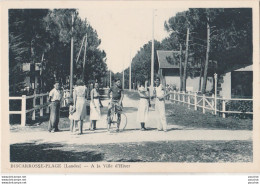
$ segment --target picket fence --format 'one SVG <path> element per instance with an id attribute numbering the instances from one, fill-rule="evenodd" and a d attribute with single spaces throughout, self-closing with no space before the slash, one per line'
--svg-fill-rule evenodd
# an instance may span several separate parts
<path id="1" fill-rule="evenodd" d="M 253 99 L 232 98 L 228 99 L 229 98 L 218 97 L 213 94 L 211 95 L 213 96 L 206 96 L 205 94 L 201 95 L 199 95 L 195 92 L 179 92 L 174 91 L 170 92 L 170 100 L 174 102 L 175 103 L 187 104 L 190 109 L 192 105 L 194 109 L 194 110 L 198 110 L 198 107 L 202 108 L 202 112 L 205 113 L 206 111 L 207 110 L 216 115 L 218 113 L 222 114 L 222 118 L 226 118 L 226 114 L 242 114 L 240 113 L 249 114 L 253 114 L 253 112 L 246 112 L 226 110 L 226 106 L 227 102 L 234 101 L 253 101 Z M 220 106 L 217 104 L 221 104 Z"/>

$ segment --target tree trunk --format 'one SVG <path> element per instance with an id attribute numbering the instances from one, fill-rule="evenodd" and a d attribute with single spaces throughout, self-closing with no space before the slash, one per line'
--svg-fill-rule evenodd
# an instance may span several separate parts
<path id="1" fill-rule="evenodd" d="M 208 22 L 207 24 L 207 47 L 206 58 L 204 71 L 203 84 L 202 88 L 202 92 L 204 95 L 206 91 L 207 79 L 207 74 L 208 68 L 209 58 L 210 42 L 210 28 Z"/>
<path id="2" fill-rule="evenodd" d="M 72 99 L 73 95 L 73 77 L 74 79 L 73 74 L 73 63 L 74 65 L 73 60 L 73 41 L 74 43 L 73 38 L 73 28 L 74 16 L 74 12 L 72 15 L 72 26 L 71 30 L 72 34 L 71 41 L 71 51 L 70 66 L 70 96 Z"/>
<path id="3" fill-rule="evenodd" d="M 201 63 L 200 73 L 199 86 L 199 91 L 201 91 L 201 83 L 203 71 L 203 64 L 202 59 L 200 63 Z"/>

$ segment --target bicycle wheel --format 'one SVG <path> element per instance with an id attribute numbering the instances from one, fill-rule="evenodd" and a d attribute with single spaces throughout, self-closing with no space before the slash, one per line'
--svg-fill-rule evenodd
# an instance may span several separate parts
<path id="1" fill-rule="evenodd" d="M 124 130 L 126 128 L 127 124 L 127 117 L 124 113 L 120 113 L 121 118 L 120 123 L 119 129 L 122 130 Z"/>

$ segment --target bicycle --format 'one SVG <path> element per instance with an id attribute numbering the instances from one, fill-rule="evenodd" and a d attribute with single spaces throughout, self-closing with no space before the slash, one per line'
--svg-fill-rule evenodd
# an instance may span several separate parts
<path id="1" fill-rule="evenodd" d="M 117 125 L 117 129 L 115 130 L 119 131 L 123 131 L 126 128 L 127 124 L 127 117 L 123 111 L 122 106 L 121 106 L 117 103 L 112 103 L 112 107 L 110 115 L 110 123 L 106 126 L 108 126 L 108 130 L 111 130 L 111 125 L 115 125 L 115 124 Z M 118 126 L 119 123 L 119 128 Z"/>

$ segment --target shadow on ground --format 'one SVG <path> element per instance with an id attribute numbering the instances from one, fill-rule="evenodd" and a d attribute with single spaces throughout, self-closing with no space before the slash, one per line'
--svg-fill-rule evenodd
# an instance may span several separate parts
<path id="1" fill-rule="evenodd" d="M 94 145 L 88 145 L 84 144 L 80 145 L 56 144 L 46 144 L 30 143 L 14 144 L 10 146 L 10 161 L 13 162 L 96 162 L 100 161 L 109 162 L 187 162 L 191 163 L 198 162 L 204 163 L 215 162 L 253 162 L 253 156 L 252 141 L 157 141 L 159 142 L 121 143 L 117 143 Z"/>
<path id="2" fill-rule="evenodd" d="M 23 143 L 21 144 L 14 144 L 10 146 L 10 162 L 84 162 L 94 162 L 103 160 L 103 154 L 92 150 L 87 151 L 79 152 L 75 150 L 63 150 L 66 146 L 59 144 L 43 144 L 27 143 Z"/>

